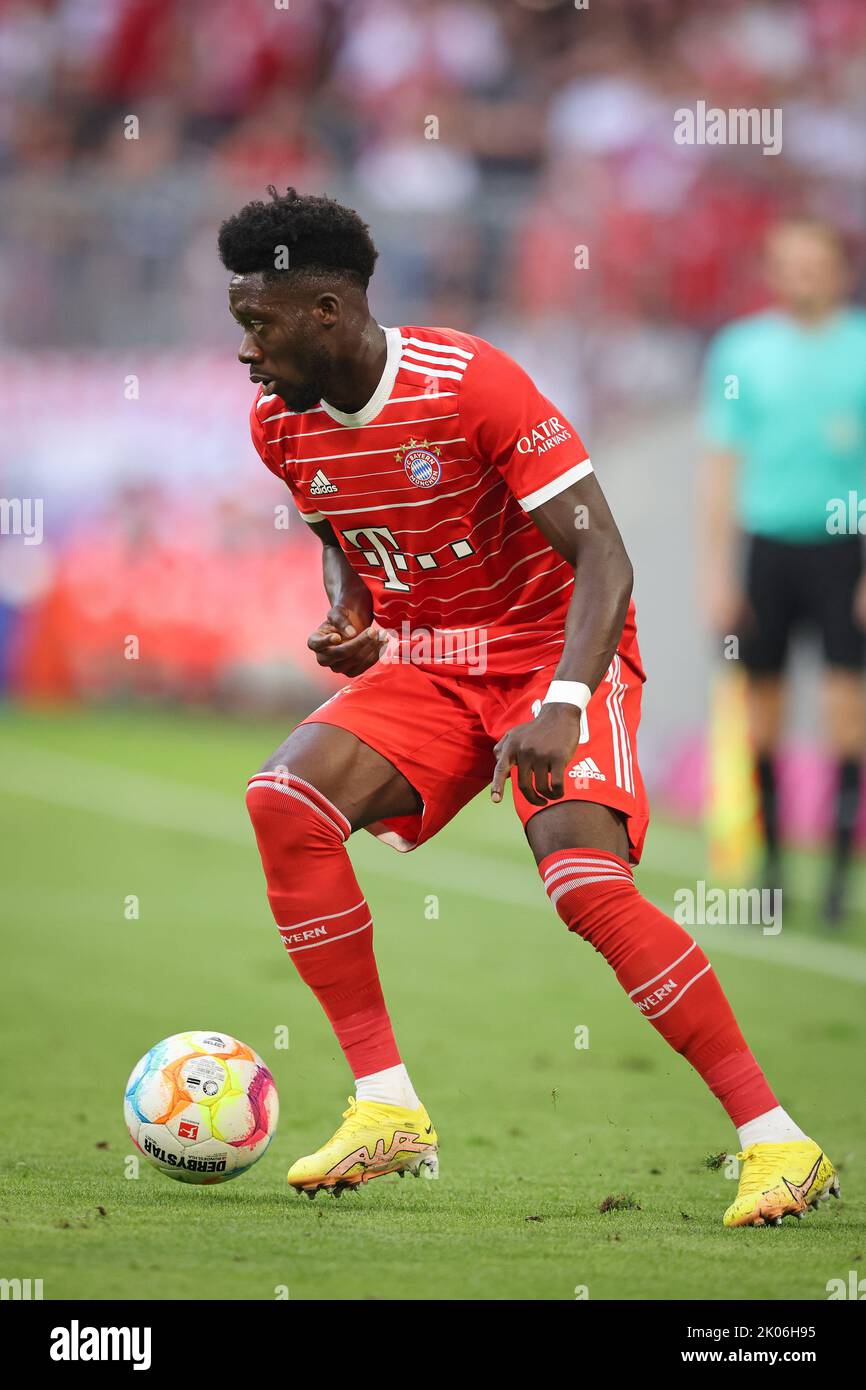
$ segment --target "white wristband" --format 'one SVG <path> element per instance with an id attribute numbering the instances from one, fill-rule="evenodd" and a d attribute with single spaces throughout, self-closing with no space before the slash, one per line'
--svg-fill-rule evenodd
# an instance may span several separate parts
<path id="1" fill-rule="evenodd" d="M 553 680 L 541 704 L 554 703 L 567 703 L 577 707 L 584 712 L 591 698 L 590 688 L 582 682 Z"/>

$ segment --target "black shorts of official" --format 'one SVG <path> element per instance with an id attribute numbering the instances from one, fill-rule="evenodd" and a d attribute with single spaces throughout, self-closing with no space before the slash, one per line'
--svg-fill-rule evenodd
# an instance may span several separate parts
<path id="1" fill-rule="evenodd" d="M 775 674 L 783 671 L 792 634 L 800 629 L 819 633 L 826 665 L 854 670 L 862 670 L 866 656 L 866 636 L 856 625 L 852 611 L 856 586 L 864 570 L 864 550 L 861 536 L 844 536 L 817 543 L 791 543 L 754 535 L 747 538 L 745 589 L 751 611 L 740 632 L 740 657 L 747 670 L 755 674 Z"/>

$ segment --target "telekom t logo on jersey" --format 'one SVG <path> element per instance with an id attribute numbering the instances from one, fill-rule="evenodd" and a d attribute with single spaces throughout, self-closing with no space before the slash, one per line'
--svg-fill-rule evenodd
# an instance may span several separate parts
<path id="1" fill-rule="evenodd" d="M 400 579 L 397 571 L 407 571 L 407 558 L 400 550 L 399 545 L 390 528 L 383 526 L 370 526 L 343 531 L 343 536 L 351 544 L 362 550 L 365 560 L 372 565 L 381 564 L 385 572 L 384 588 L 393 591 L 410 592 L 410 585 Z"/>
<path id="2" fill-rule="evenodd" d="M 518 453 L 525 454 L 535 451 L 539 455 L 548 451 L 571 437 L 571 431 L 555 416 L 551 416 L 546 420 L 534 426 L 530 434 L 524 435 L 518 439 L 516 447 Z"/>
<path id="3" fill-rule="evenodd" d="M 432 552 L 408 554 L 400 550 L 398 542 L 388 526 L 367 526 L 344 531 L 343 538 L 362 552 L 364 560 L 372 567 L 381 566 L 385 573 L 383 588 L 390 591 L 409 592 L 411 587 L 400 578 L 398 572 L 407 572 L 409 559 L 423 571 L 439 568 L 439 562 Z M 461 560 L 475 553 L 473 546 L 466 538 L 446 542 L 454 557 Z"/>

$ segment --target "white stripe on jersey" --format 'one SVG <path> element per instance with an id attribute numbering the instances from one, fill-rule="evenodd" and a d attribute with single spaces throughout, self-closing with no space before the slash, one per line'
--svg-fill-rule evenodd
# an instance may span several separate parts
<path id="1" fill-rule="evenodd" d="M 435 421 L 458 418 L 459 412 L 452 412 L 447 414 L 426 416 L 418 419 L 380 422 L 373 422 L 356 428 L 365 430 L 397 428 L 404 425 L 420 426 Z M 324 434 L 336 432 L 345 433 L 347 427 L 337 424 L 330 427 L 307 432 L 303 435 L 304 440 L 316 438 Z M 293 413 L 287 411 L 267 418 L 262 424 L 288 416 Z"/>
<path id="2" fill-rule="evenodd" d="M 349 481 L 363 479 L 393 477 L 397 476 L 405 477 L 405 468 L 393 468 L 391 469 L 366 471 L 360 474 L 351 474 L 335 473 L 334 476 L 339 484 Z M 458 481 L 473 476 L 473 472 L 477 472 L 478 461 L 469 456 L 459 456 L 453 460 L 449 458 L 448 463 L 474 462 L 477 469 L 455 474 L 449 478 L 449 482 Z M 406 489 L 388 489 L 404 492 Z M 377 490 L 376 496 L 381 495 Z"/>
<path id="3" fill-rule="evenodd" d="M 505 632 L 495 637 L 488 637 L 486 643 L 488 648 L 496 643 L 518 639 L 531 638 L 537 643 L 540 629 L 536 628 L 529 630 L 518 630 Z M 459 628 L 443 628 L 439 626 L 432 626 L 430 630 L 436 633 L 450 636 L 464 633 L 469 637 L 474 637 L 480 629 L 477 625 Z M 564 643 L 564 636 L 549 635 L 537 645 L 544 646 L 553 644 L 561 647 Z M 543 662 L 540 666 L 532 669 L 543 669 L 553 663 L 552 659 Z"/>
<path id="4" fill-rule="evenodd" d="M 443 391 L 441 392 L 425 392 L 419 395 L 400 396 L 394 395 L 382 406 L 383 410 L 390 406 L 427 399 L 434 400 L 449 398 L 457 394 L 453 391 Z M 288 417 L 297 417 L 297 413 L 289 410 L 284 410 L 263 419 L 262 424 L 275 420 Z M 351 427 L 356 429 L 385 428 L 392 424 L 396 425 L 413 422 L 396 421 L 377 425 L 373 422 L 365 425 L 359 425 Z M 279 399 L 276 395 L 261 397 L 256 404 L 256 408 L 264 402 Z M 321 407 L 317 406 L 303 414 L 325 413 Z M 350 427 L 336 424 L 335 429 L 342 430 Z M 318 431 L 315 433 L 323 433 L 326 431 Z"/>
<path id="5" fill-rule="evenodd" d="M 457 380 L 462 380 L 463 372 L 444 370 L 429 363 L 425 365 L 416 365 L 403 359 L 399 370 L 405 370 L 428 376 L 433 379 L 447 378 Z M 457 366 L 459 364 L 455 363 L 451 365 Z"/>
<path id="6" fill-rule="evenodd" d="M 476 481 L 472 486 L 448 493 L 435 494 L 425 499 L 415 502 L 401 502 L 397 501 L 380 506 L 371 507 L 364 505 L 363 499 L 359 499 L 359 506 L 332 511 L 328 515 L 335 516 L 347 515 L 351 517 L 360 513 L 366 515 L 375 512 L 411 509 L 430 505 L 449 498 L 463 495 L 478 486 Z M 493 490 L 494 484 L 478 496 L 483 496 Z"/>
<path id="7" fill-rule="evenodd" d="M 538 557 L 549 553 L 549 547 L 545 547 L 537 551 L 522 556 L 492 584 L 471 589 L 462 589 L 461 593 L 448 597 L 443 597 L 436 600 L 437 607 L 442 608 L 445 604 L 460 603 L 470 594 L 477 593 L 488 593 L 500 587 L 516 569 Z M 550 576 L 553 572 L 548 570 L 533 578 L 541 579 Z M 407 600 L 405 606 L 407 608 L 414 606 Z M 520 587 L 525 581 L 521 581 L 516 587 Z"/>
<path id="8" fill-rule="evenodd" d="M 413 336 L 401 337 L 403 343 L 430 350 L 459 356 L 467 360 L 471 360 L 475 354 L 451 344 L 435 343 L 428 340 L 419 339 Z"/>
<path id="9" fill-rule="evenodd" d="M 404 348 L 402 363 L 406 366 L 406 359 L 410 358 L 417 362 L 434 365 L 446 366 L 458 369 L 462 374 L 465 370 L 466 364 L 457 359 L 446 357 L 433 353 L 425 353 L 409 347 Z"/>
<path id="10" fill-rule="evenodd" d="M 532 606 L 538 603 L 547 603 L 553 596 L 574 583 L 574 577 L 570 575 L 568 579 L 550 593 L 545 592 L 520 604 L 509 605 L 510 612 L 515 612 Z M 504 599 L 531 584 L 553 577 L 550 571 L 546 571 L 541 574 L 520 580 L 499 597 Z M 493 585 L 475 589 L 467 592 L 487 593 L 498 588 L 504 581 L 523 561 L 519 561 L 511 570 Z M 501 611 L 498 616 L 490 619 L 472 619 L 472 625 L 476 627 L 497 626 L 501 621 Z M 441 611 L 446 605 L 462 601 L 462 595 L 436 599 L 436 608 Z M 408 615 L 419 607 L 419 603 L 407 602 L 401 604 L 401 613 Z M 467 612 L 484 607 L 486 603 L 482 602 L 467 606 Z M 377 576 L 367 575 L 371 579 Z M 429 599 L 426 606 L 430 606 Z"/>
<path id="11" fill-rule="evenodd" d="M 534 606 L 540 603 L 548 604 L 555 595 L 574 585 L 574 579 L 571 575 L 564 583 L 550 593 L 545 593 L 523 603 L 510 606 L 510 613 L 514 613 Z M 500 618 L 494 618 L 488 622 L 475 620 L 474 627 L 489 627 L 494 628 L 499 625 Z M 502 640 L 497 638 L 487 638 L 488 647 L 495 641 Z M 557 637 L 556 641 L 563 642 L 565 638 Z M 535 578 L 541 578 L 547 576 L 538 576 Z"/>
<path id="12" fill-rule="evenodd" d="M 399 529 L 401 536 L 411 536 L 428 535 L 433 531 L 444 525 L 452 525 L 460 527 L 467 519 L 465 514 L 444 517 L 427 527 L 417 528 L 411 528 L 401 525 Z M 503 509 L 500 504 L 487 516 L 476 522 L 466 536 L 459 538 L 467 539 L 475 533 L 480 527 L 498 519 L 502 515 Z M 479 477 L 478 482 L 490 471 L 490 467 Z"/>
<path id="13" fill-rule="evenodd" d="M 433 400 L 455 396 L 456 392 L 452 391 L 432 392 L 426 391 L 419 395 L 403 396 L 393 396 L 389 401 L 385 403 L 384 409 L 389 406 L 413 401 L 426 399 Z M 363 428 L 369 428 L 368 425 Z"/>
<path id="14" fill-rule="evenodd" d="M 465 558 L 454 557 L 453 552 L 446 562 L 436 565 L 437 575 L 443 575 L 449 570 L 459 566 L 461 577 L 473 569 L 486 564 L 492 557 L 501 553 L 510 542 L 513 536 L 529 528 L 532 523 L 527 523 L 502 537 L 492 536 L 471 549 Z M 452 549 L 452 541 L 447 541 L 432 548 L 428 553 L 434 556 L 440 552 L 448 556 Z M 488 550 L 484 548 L 500 538 L 502 542 L 496 550 Z M 473 563 L 466 563 L 470 558 Z"/>
<path id="15" fill-rule="evenodd" d="M 592 465 L 590 459 L 585 459 L 555 479 L 524 497 L 517 499 L 521 507 L 526 511 L 530 511 L 548 501 L 574 483 L 593 472 Z"/>
<path id="16" fill-rule="evenodd" d="M 461 589 L 460 594 L 453 594 L 448 598 L 436 599 L 436 606 L 440 608 L 447 603 L 461 603 L 467 594 L 489 594 L 505 582 L 514 571 L 520 569 L 521 564 L 526 564 L 532 560 L 537 560 L 539 555 L 546 555 L 546 550 L 534 550 L 531 555 L 523 555 L 492 584 L 486 584 L 474 589 Z M 529 580 L 523 580 L 515 587 L 520 588 L 520 584 L 534 584 L 535 580 L 545 580 L 551 575 L 556 578 L 555 570 L 542 570 L 542 574 L 538 574 Z M 406 603 L 406 610 L 419 606 L 407 598 Z M 489 557 L 482 557 L 481 566 L 484 570 L 484 565 Z M 467 570 L 479 568 L 468 563 Z M 477 603 L 470 603 L 470 607 L 478 607 Z M 440 573 L 445 566 L 438 568 Z M 500 553 L 495 549 L 495 556 Z M 509 589 L 511 595 L 514 589 Z"/>
<path id="17" fill-rule="evenodd" d="M 405 479 L 405 471 L 401 469 L 381 471 L 358 475 L 349 475 L 335 474 L 331 481 L 341 485 L 350 480 L 361 478 L 385 478 L 389 476 L 401 476 Z M 396 494 L 398 498 L 407 496 L 405 481 L 404 486 L 392 487 L 376 486 L 375 496 L 382 502 L 389 494 Z M 448 479 L 449 484 L 467 479 L 473 479 L 476 484 L 480 482 L 483 475 L 478 475 L 476 470 L 470 470 L 465 472 L 459 473 Z M 396 507 L 402 505 L 399 501 L 394 501 L 391 505 Z M 472 461 L 467 459 L 454 461 Z"/>
<path id="18" fill-rule="evenodd" d="M 298 457 L 292 460 L 294 466 L 308 464 L 314 467 L 322 462 L 356 457 L 371 456 L 377 454 L 394 454 L 396 449 L 392 446 L 366 450 L 351 450 L 347 452 L 328 456 L 318 456 L 310 458 Z M 459 442 L 466 442 L 465 437 L 455 437 L 450 439 L 427 441 L 428 445 L 447 445 Z M 265 441 L 269 444 L 274 444 L 287 437 L 294 437 L 284 435 Z M 300 487 L 299 481 L 295 479 Z"/>

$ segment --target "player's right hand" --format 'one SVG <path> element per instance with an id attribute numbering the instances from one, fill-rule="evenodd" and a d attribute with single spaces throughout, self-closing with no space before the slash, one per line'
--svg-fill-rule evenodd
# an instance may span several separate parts
<path id="1" fill-rule="evenodd" d="M 308 639 L 308 646 L 314 653 L 319 665 L 349 677 L 359 675 L 378 661 L 382 648 L 382 634 L 374 625 L 364 624 L 356 614 L 341 605 L 330 609 L 325 619 Z"/>

